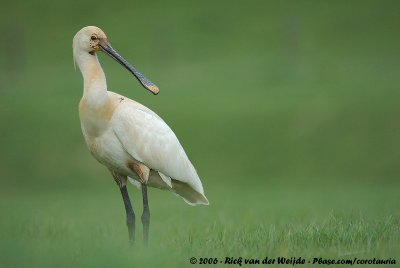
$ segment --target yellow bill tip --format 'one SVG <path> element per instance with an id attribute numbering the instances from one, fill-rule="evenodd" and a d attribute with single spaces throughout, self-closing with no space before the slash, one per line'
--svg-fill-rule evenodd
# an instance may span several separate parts
<path id="1" fill-rule="evenodd" d="M 159 88 L 157 86 L 153 85 L 150 85 L 146 87 L 155 95 L 157 95 L 159 92 Z"/>

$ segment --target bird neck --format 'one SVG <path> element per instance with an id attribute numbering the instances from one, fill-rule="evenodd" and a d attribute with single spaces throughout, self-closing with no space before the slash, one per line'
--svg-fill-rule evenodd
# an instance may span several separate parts
<path id="1" fill-rule="evenodd" d="M 92 108 L 99 108 L 104 105 L 107 101 L 107 87 L 106 78 L 103 70 L 99 62 L 96 54 L 92 55 L 86 52 L 75 55 L 75 60 L 82 74 L 84 81 L 84 86 L 83 99 L 84 97 Z"/>

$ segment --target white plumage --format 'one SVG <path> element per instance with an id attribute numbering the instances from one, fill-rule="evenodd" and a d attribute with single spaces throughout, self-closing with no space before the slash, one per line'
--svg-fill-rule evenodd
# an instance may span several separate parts
<path id="1" fill-rule="evenodd" d="M 143 105 L 128 98 L 107 90 L 106 78 L 95 53 L 101 49 L 108 54 L 105 45 L 110 47 L 104 33 L 97 27 L 90 26 L 84 28 L 75 35 L 73 45 L 74 59 L 81 71 L 84 79 L 84 93 L 80 103 L 80 116 L 83 135 L 90 151 L 94 157 L 111 171 L 129 179 L 132 183 L 139 187 L 144 183 L 149 186 L 171 191 L 181 196 L 188 204 L 209 204 L 204 194 L 203 187 L 198 175 L 173 131 L 158 115 Z M 158 93 L 158 88 L 145 78 L 135 74 L 142 84 L 154 93 Z M 98 43 L 94 42 L 93 35 L 97 37 Z M 127 180 L 122 179 L 122 184 Z M 110 55 L 115 59 L 115 55 Z"/>

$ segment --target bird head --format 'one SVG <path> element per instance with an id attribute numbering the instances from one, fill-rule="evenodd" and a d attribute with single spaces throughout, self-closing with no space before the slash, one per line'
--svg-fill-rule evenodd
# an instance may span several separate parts
<path id="1" fill-rule="evenodd" d="M 135 76 L 142 85 L 144 87 L 148 90 L 155 95 L 159 93 L 159 88 L 155 84 L 145 77 L 139 72 L 120 55 L 113 49 L 108 40 L 104 32 L 100 28 L 93 26 L 88 26 L 83 28 L 77 32 L 73 39 L 73 46 L 74 58 L 75 58 L 82 53 L 86 53 L 96 58 L 96 52 L 101 51 L 108 55 L 119 63 Z"/>

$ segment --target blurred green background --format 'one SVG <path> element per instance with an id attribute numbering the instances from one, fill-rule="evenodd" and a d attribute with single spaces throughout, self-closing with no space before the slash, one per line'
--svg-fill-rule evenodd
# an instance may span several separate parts
<path id="1" fill-rule="evenodd" d="M 3 2 L 0 13 L 0 120 L 1 124 L 0 155 L 0 242 L 1 258 L 10 267 L 57 265 L 106 266 L 110 263 L 123 265 L 139 261 L 147 264 L 159 262 L 188 265 L 188 256 L 216 257 L 250 255 L 262 258 L 268 253 L 291 256 L 319 254 L 334 257 L 352 254 L 368 256 L 399 257 L 400 131 L 400 90 L 400 3 L 396 1 L 88 1 L 39 1 Z M 99 57 L 107 76 L 109 89 L 139 101 L 157 112 L 174 130 L 199 173 L 211 204 L 207 207 L 190 207 L 173 195 L 152 188 L 149 194 L 152 214 L 151 235 L 152 254 L 141 248 L 142 256 L 131 257 L 127 242 L 123 205 L 117 188 L 107 170 L 95 161 L 87 151 L 80 129 L 78 106 L 84 84 L 79 70 L 74 71 L 72 56 L 72 37 L 85 25 L 96 25 L 105 31 L 113 47 L 139 70 L 159 86 L 162 93 L 155 97 L 142 88 L 122 67 L 101 53 Z M 129 188 L 137 216 L 141 212 L 139 191 Z M 285 237 L 288 230 L 299 237 Z M 141 237 L 140 219 L 136 224 Z M 348 228 L 335 230 L 342 224 Z"/>

